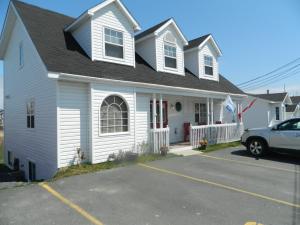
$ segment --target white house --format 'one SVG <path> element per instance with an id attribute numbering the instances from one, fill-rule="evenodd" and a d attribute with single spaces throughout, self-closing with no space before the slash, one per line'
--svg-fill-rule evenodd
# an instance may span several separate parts
<path id="1" fill-rule="evenodd" d="M 184 141 L 185 135 L 190 131 L 190 146 L 195 147 L 201 139 L 208 138 L 215 142 L 224 142 L 239 139 L 242 123 L 224 109 L 223 102 L 229 95 L 237 106 L 237 112 L 241 111 L 241 104 L 245 94 L 219 73 L 218 59 L 222 53 L 211 34 L 189 41 L 187 40 L 174 20 L 169 19 L 135 36 L 141 27 L 123 4 L 118 0 L 107 0 L 83 13 L 79 18 L 74 18 L 14 0 L 10 3 L 0 41 L 0 57 L 4 62 L 4 105 L 5 111 L 4 132 L 5 160 L 7 165 L 23 170 L 29 180 L 50 178 L 61 168 L 77 163 L 78 152 L 84 152 L 85 160 L 94 164 L 106 161 L 111 154 L 121 151 L 141 151 L 146 147 L 153 151 L 159 151 L 160 147 Z"/>
<path id="2" fill-rule="evenodd" d="M 265 127 L 270 126 L 285 120 L 291 117 L 288 111 L 289 111 L 292 104 L 291 98 L 289 96 L 287 92 L 279 93 L 268 93 L 266 94 L 248 94 L 248 98 L 243 101 L 243 108 L 245 108 L 252 102 L 254 102 L 252 106 L 248 110 L 243 113 L 244 118 L 243 122 L 245 128 L 252 128 Z"/>

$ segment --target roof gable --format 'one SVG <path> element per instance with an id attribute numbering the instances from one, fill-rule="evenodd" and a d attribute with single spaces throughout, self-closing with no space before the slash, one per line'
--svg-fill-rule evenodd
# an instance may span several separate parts
<path id="1" fill-rule="evenodd" d="M 300 96 L 295 96 L 291 97 L 292 102 L 295 104 L 300 104 Z"/>
<path id="2" fill-rule="evenodd" d="M 188 42 L 178 26 L 177 25 L 173 18 L 170 18 L 152 27 L 137 35 L 135 39 L 136 39 L 136 42 L 139 42 L 147 38 L 152 36 L 156 36 L 162 31 L 169 26 L 173 26 L 175 30 L 179 36 L 185 46 L 186 44 L 187 46 Z"/>
<path id="3" fill-rule="evenodd" d="M 219 47 L 211 34 L 207 34 L 207 35 L 202 36 L 198 38 L 194 39 L 190 41 L 189 41 L 187 46 L 185 46 L 185 51 L 196 49 L 199 49 L 203 47 L 206 43 L 210 42 L 213 47 L 216 51 L 219 57 L 220 55 L 221 57 L 222 53 Z"/>
<path id="4" fill-rule="evenodd" d="M 65 31 L 71 31 L 75 30 L 78 26 L 89 18 L 93 16 L 94 14 L 102 9 L 107 6 L 111 4 L 116 4 L 116 5 L 118 8 L 125 16 L 132 25 L 134 30 L 137 31 L 138 31 L 141 29 L 138 23 L 134 18 L 129 11 L 123 4 L 120 0 L 105 0 L 105 1 L 88 10 L 85 12 L 69 25 L 65 28 Z"/>

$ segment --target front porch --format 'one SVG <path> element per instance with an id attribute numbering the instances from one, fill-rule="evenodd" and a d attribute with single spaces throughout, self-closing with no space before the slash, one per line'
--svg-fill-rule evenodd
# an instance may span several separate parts
<path id="1" fill-rule="evenodd" d="M 149 140 L 151 148 L 155 152 L 159 152 L 162 147 L 167 147 L 172 151 L 179 149 L 193 149 L 199 147 L 200 143 L 203 139 L 207 140 L 209 144 L 213 144 L 226 143 L 239 140 L 243 131 L 243 125 L 242 118 L 238 118 L 238 113 L 242 111 L 241 100 L 237 99 L 234 100 L 237 109 L 234 115 L 226 110 L 223 103 L 224 103 L 226 96 L 211 98 L 213 97 L 193 97 L 157 94 L 153 94 L 150 103 L 150 133 Z M 156 105 L 152 103 L 156 101 Z"/>

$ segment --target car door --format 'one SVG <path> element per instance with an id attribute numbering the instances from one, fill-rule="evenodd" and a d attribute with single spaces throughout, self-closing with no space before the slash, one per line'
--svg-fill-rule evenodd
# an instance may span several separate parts
<path id="1" fill-rule="evenodd" d="M 287 121 L 286 121 L 278 125 L 276 129 L 272 129 L 271 133 L 270 134 L 270 147 L 276 148 L 289 149 L 296 150 L 300 150 L 300 119 L 292 119 Z"/>

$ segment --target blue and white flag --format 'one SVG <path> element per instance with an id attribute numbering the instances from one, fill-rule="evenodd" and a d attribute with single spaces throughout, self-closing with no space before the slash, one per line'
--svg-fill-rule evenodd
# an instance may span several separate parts
<path id="1" fill-rule="evenodd" d="M 230 96 L 228 95 L 224 103 L 226 109 L 233 114 L 235 114 L 236 110 L 236 106 L 233 102 Z"/>

